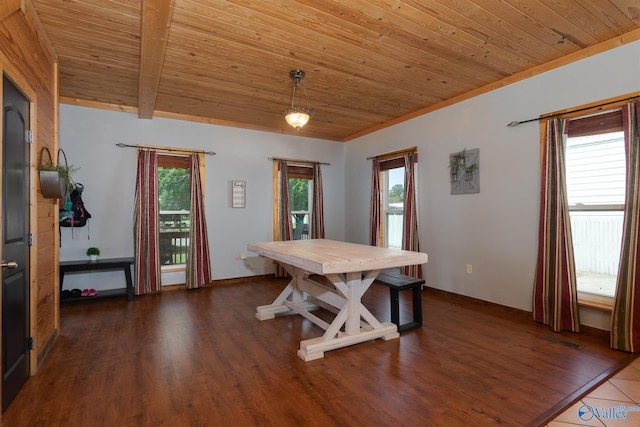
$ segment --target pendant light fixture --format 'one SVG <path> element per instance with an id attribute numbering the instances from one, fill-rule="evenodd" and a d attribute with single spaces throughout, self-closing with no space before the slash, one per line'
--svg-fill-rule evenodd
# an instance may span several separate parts
<path id="1" fill-rule="evenodd" d="M 293 81 L 293 85 L 291 107 L 284 110 L 282 113 L 287 123 L 299 131 L 310 119 L 313 114 L 312 110 L 308 107 L 308 98 L 302 80 L 305 76 L 305 72 L 300 70 L 292 70 L 289 74 Z M 295 107 L 295 97 L 296 89 L 298 85 L 302 86 L 303 91 L 306 104 L 306 107 Z"/>

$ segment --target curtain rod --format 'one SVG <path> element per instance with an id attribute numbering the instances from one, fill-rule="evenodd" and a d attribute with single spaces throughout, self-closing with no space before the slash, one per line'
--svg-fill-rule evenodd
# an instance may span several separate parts
<path id="1" fill-rule="evenodd" d="M 372 160 L 377 158 L 384 157 L 379 155 L 377 156 L 370 156 L 365 159 L 368 160 Z M 411 157 L 411 155 L 415 155 L 415 153 L 410 152 L 406 154 L 409 154 Z M 403 156 L 396 156 L 398 157 L 394 157 L 393 159 L 400 158 Z"/>
<path id="2" fill-rule="evenodd" d="M 614 104 L 622 102 L 636 99 L 640 99 L 638 95 L 629 97 L 615 100 L 582 108 L 570 111 L 570 112 L 555 114 L 549 114 L 541 115 L 540 117 L 521 121 L 512 121 L 505 126 L 510 127 L 515 127 L 525 123 L 542 120 L 548 118 L 557 117 L 561 117 L 565 114 L 579 112 L 596 108 L 603 106 Z"/>
<path id="3" fill-rule="evenodd" d="M 185 149 L 169 148 L 156 146 L 144 145 L 132 145 L 121 143 L 116 143 L 115 145 L 121 148 L 137 148 L 154 149 L 173 152 L 184 152 L 197 153 L 201 153 L 209 155 L 216 155 L 216 153 L 211 151 L 198 150 L 192 149 Z"/>
<path id="4" fill-rule="evenodd" d="M 412 154 L 417 154 L 417 147 L 416 146 L 405 149 L 403 149 L 385 153 L 374 156 L 370 156 L 365 159 L 371 160 L 376 158 L 386 160 L 392 159 L 399 158 L 407 154 L 414 155 Z"/>
<path id="5" fill-rule="evenodd" d="M 317 164 L 322 165 L 330 165 L 330 163 L 324 162 L 312 161 L 304 160 L 290 159 L 273 157 L 269 157 L 268 160 L 273 161 L 283 161 L 295 163 Z"/>

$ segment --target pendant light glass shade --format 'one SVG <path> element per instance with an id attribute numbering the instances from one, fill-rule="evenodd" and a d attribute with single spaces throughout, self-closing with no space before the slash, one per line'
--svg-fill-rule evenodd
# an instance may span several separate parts
<path id="1" fill-rule="evenodd" d="M 291 107 L 283 111 L 283 114 L 287 123 L 298 130 L 302 127 L 309 121 L 310 117 L 310 113 L 307 108 L 299 107 Z"/>
<path id="2" fill-rule="evenodd" d="M 289 125 L 298 130 L 302 127 L 307 124 L 313 114 L 312 110 L 308 106 L 308 100 L 302 79 L 303 79 L 305 75 L 304 71 L 298 70 L 291 70 L 290 77 L 294 80 L 292 95 L 291 107 L 284 110 L 282 114 Z M 302 86 L 304 93 L 305 100 L 307 103 L 307 107 L 295 107 L 295 95 L 296 89 L 299 84 Z"/>

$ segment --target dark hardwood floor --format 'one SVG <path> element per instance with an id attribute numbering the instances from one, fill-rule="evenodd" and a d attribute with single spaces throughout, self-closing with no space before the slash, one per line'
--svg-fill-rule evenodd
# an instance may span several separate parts
<path id="1" fill-rule="evenodd" d="M 554 334 L 519 312 L 427 290 L 423 291 L 423 328 L 401 334 L 400 339 L 387 341 L 377 340 L 325 353 L 325 358 L 305 363 L 296 354 L 300 340 L 320 336 L 323 331 L 300 316 L 286 316 L 259 322 L 255 317 L 255 306 L 269 304 L 286 284 L 283 280 L 259 277 L 193 291 L 180 290 L 139 297 L 129 303 L 126 298 L 99 299 L 62 304 L 61 311 L 61 334 L 37 375 L 29 379 L 2 417 L 2 427 L 42 426 L 432 426 L 537 425 L 607 375 L 632 360 L 629 354 L 609 349 L 606 334 Z M 364 298 L 365 304 L 380 320 L 389 320 L 388 289 L 375 284 Z M 410 316 L 408 292 L 401 315 Z M 559 338 L 565 342 L 544 339 L 543 335 Z"/>

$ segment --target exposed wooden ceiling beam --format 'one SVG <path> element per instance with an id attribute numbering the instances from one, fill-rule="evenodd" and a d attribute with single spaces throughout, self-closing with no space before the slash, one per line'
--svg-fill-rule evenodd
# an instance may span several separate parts
<path id="1" fill-rule="evenodd" d="M 21 7 L 21 0 L 3 0 L 0 4 L 0 22 L 4 20 L 4 19 L 20 9 Z"/>
<path id="2" fill-rule="evenodd" d="M 21 3 L 21 12 L 27 21 L 29 21 L 35 30 L 37 35 L 53 62 L 58 63 L 58 59 L 57 54 L 47 34 L 31 0 L 20 0 L 17 2 Z M 9 0 L 10 4 L 13 0 Z"/>
<path id="3" fill-rule="evenodd" d="M 165 54 L 170 24 L 172 18 L 174 6 L 174 0 L 142 0 L 141 29 L 140 62 L 138 105 L 138 112 L 139 118 L 152 118 L 154 110 Z"/>

